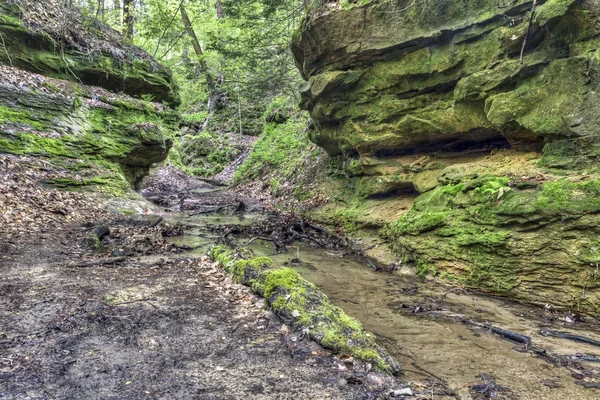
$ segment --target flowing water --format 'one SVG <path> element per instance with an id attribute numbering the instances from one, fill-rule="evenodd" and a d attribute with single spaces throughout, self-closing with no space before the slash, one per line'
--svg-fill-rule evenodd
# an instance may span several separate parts
<path id="1" fill-rule="evenodd" d="M 366 328 L 382 338 L 382 343 L 403 364 L 404 372 L 402 379 L 419 381 L 443 379 L 463 399 L 472 399 L 474 394 L 469 388 L 494 376 L 497 385 L 508 390 L 501 398 L 532 400 L 600 399 L 600 390 L 581 386 L 572 375 L 581 372 L 563 367 L 558 367 L 529 351 L 525 351 L 521 345 L 506 341 L 481 326 L 486 323 L 530 336 L 535 347 L 543 349 L 552 354 L 569 355 L 582 354 L 600 356 L 600 348 L 564 339 L 542 336 L 538 331 L 543 326 L 600 340 L 600 328 L 594 326 L 543 319 L 552 313 L 497 298 L 469 293 L 464 290 L 421 279 L 408 270 L 389 273 L 374 272 L 360 258 L 345 256 L 338 251 L 319 249 L 300 244 L 284 254 L 276 254 L 272 244 L 258 241 L 250 246 L 257 254 L 270 256 L 278 265 L 289 264 L 291 258 L 300 258 L 301 264 L 293 267 L 307 279 L 315 284 L 350 315 L 360 320 Z M 196 248 L 196 252 L 204 252 L 215 238 L 205 232 L 202 227 L 213 223 L 252 223 L 257 219 L 226 216 L 192 217 L 195 227 L 177 241 Z M 600 372 L 600 363 L 588 362 L 585 366 L 591 374 Z"/>

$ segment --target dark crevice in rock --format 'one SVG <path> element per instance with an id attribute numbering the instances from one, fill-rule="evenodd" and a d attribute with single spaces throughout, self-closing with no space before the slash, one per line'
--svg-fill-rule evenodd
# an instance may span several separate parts
<path id="1" fill-rule="evenodd" d="M 404 197 L 408 195 L 415 197 L 419 196 L 419 193 L 412 182 L 403 182 L 389 191 L 380 192 L 371 194 L 366 197 L 372 199 L 380 199 L 396 197 Z"/>
<path id="2" fill-rule="evenodd" d="M 421 143 L 415 147 L 407 148 L 389 148 L 381 149 L 375 152 L 374 157 L 381 158 L 403 156 L 421 154 L 435 154 L 436 157 L 447 158 L 471 153 L 488 152 L 497 149 L 510 149 L 511 145 L 505 137 L 495 130 L 486 130 L 482 129 L 466 133 L 457 137 L 445 139 L 437 139 Z"/>

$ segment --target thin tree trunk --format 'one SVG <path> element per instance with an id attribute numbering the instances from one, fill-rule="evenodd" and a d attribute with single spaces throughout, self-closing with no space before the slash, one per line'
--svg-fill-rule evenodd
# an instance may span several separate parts
<path id="1" fill-rule="evenodd" d="M 100 21 L 105 22 L 105 0 L 98 0 L 98 6 L 96 16 L 96 18 L 102 20 Z"/>
<path id="2" fill-rule="evenodd" d="M 134 22 L 135 0 L 123 0 L 123 33 L 127 42 L 132 43 L 134 35 Z"/>
<path id="3" fill-rule="evenodd" d="M 196 54 L 200 60 L 199 62 L 201 67 L 205 74 L 209 88 L 211 92 L 214 90 L 215 84 L 213 79 L 211 75 L 209 74 L 206 62 L 204 59 L 204 54 L 202 48 L 191 23 L 185 8 L 184 2 L 182 2 L 180 9 L 182 21 L 184 25 L 186 31 L 189 37 L 191 38 L 194 50 Z"/>
<path id="4" fill-rule="evenodd" d="M 223 7 L 221 1 L 222 0 L 216 0 L 215 9 L 216 7 L 216 15 L 217 19 L 221 19 L 223 16 L 224 10 L 223 12 Z"/>
<path id="5" fill-rule="evenodd" d="M 179 4 L 178 8 L 175 12 L 172 18 L 161 34 L 157 43 L 153 56 L 156 56 L 157 52 L 159 48 L 163 38 L 166 33 L 175 20 L 179 11 L 183 4 L 184 0 L 181 0 Z M 190 25 L 191 27 L 191 22 Z"/>
<path id="6" fill-rule="evenodd" d="M 205 62 L 202 58 L 204 54 L 201 46 L 191 23 L 186 11 L 184 4 L 182 2 L 180 9 L 182 21 L 184 25 L 186 31 L 188 35 L 192 40 L 193 47 L 196 54 L 200 59 L 201 66 L 205 69 Z"/>

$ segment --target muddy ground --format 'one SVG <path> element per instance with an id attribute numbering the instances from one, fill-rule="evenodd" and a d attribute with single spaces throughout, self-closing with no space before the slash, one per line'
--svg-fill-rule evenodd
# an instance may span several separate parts
<path id="1" fill-rule="evenodd" d="M 111 214 L 81 194 L 65 194 L 39 185 L 42 177 L 53 172 L 45 167 L 31 170 L 29 162 L 13 158 L 0 163 L 0 194 L 4 218 L 0 242 L 0 399 L 324 399 L 402 398 L 398 391 L 401 386 L 372 373 L 360 372 L 327 351 L 283 325 L 250 290 L 235 283 L 204 256 L 187 255 L 162 237 L 178 230 L 163 223 L 151 228 L 151 218 L 144 221 Z M 90 229 L 101 224 L 109 225 L 111 233 L 102 240 L 100 249 L 95 250 L 84 242 Z M 23 212 L 13 209 L 24 204 Z M 47 209 L 50 202 L 58 207 Z M 59 192 L 60 201 L 54 200 Z"/>

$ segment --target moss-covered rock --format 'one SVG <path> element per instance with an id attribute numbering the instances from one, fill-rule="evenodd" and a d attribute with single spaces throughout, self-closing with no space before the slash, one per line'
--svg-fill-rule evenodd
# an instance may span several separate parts
<path id="1" fill-rule="evenodd" d="M 595 264 L 591 263 L 597 234 L 594 188 L 600 177 L 599 83 L 600 14 L 593 0 L 538 0 L 521 63 L 520 57 L 531 14 L 531 1 L 506 2 L 506 8 L 494 0 L 464 0 L 432 3 L 424 0 L 391 2 L 377 0 L 312 9 L 292 44 L 298 66 L 308 84 L 302 95 L 302 106 L 309 111 L 317 127 L 310 139 L 326 150 L 346 177 L 345 193 L 334 209 L 345 227 L 369 226 L 369 214 L 362 209 L 391 210 L 385 233 L 403 257 L 416 263 L 419 273 L 440 273 L 468 284 L 533 302 L 580 308 L 596 313 L 600 292 Z M 397 212 L 405 199 L 415 199 L 411 209 L 398 219 Z M 373 225 L 381 225 L 385 217 L 379 210 L 371 218 Z M 396 198 L 398 208 L 386 207 Z"/>
<path id="2" fill-rule="evenodd" d="M 75 187 L 96 184 L 109 184 L 120 191 L 125 189 L 118 181 L 125 178 L 135 187 L 152 164 L 166 159 L 172 140 L 173 132 L 177 127 L 177 117 L 174 112 L 160 105 L 137 100 L 124 95 L 117 95 L 101 89 L 46 78 L 27 72 L 0 66 L 0 76 L 11 74 L 20 80 L 13 82 L 0 79 L 0 153 L 41 156 L 55 161 L 70 160 L 88 163 L 89 177 L 83 177 Z M 38 87 L 25 87 L 18 82 L 39 82 Z M 102 175 L 115 178 L 102 179 Z"/>
<path id="3" fill-rule="evenodd" d="M 140 49 L 125 43 L 121 35 L 109 27 L 90 17 L 83 16 L 75 9 L 64 9 L 59 2 L 51 0 L 36 1 L 26 0 L 21 8 L 11 2 L 6 1 L 0 2 L 0 35 L 2 35 L 2 51 L 0 51 L 0 63 L 51 77 L 103 87 L 114 92 L 123 92 L 129 95 L 140 98 L 144 97 L 160 102 L 165 101 L 175 105 L 179 102 L 176 88 L 169 70 Z M 62 29 L 67 23 L 70 29 Z"/>
<path id="4" fill-rule="evenodd" d="M 286 322 L 308 335 L 323 346 L 340 354 L 348 353 L 359 359 L 370 363 L 380 372 L 395 373 L 400 372 L 400 365 L 388 352 L 375 341 L 374 335 L 364 330 L 360 322 L 344 313 L 342 309 L 332 304 L 325 294 L 312 284 L 304 279 L 295 271 L 289 268 L 273 268 L 271 259 L 267 257 L 257 257 L 246 259 L 221 245 L 210 249 L 209 255 L 231 274 L 236 281 L 251 287 L 253 291 L 265 298 L 276 314 Z"/>
<path id="5" fill-rule="evenodd" d="M 440 186 L 416 199 L 412 209 L 384 229 L 386 236 L 391 239 L 404 260 L 415 262 L 420 273 L 442 273 L 470 286 L 481 287 L 497 293 L 540 304 L 552 303 L 561 307 L 596 313 L 600 313 L 600 277 L 596 260 L 599 249 L 597 244 L 600 204 L 600 181 L 596 179 L 583 181 L 564 179 L 547 182 L 528 182 L 513 178 L 485 175 L 464 179 L 457 183 Z"/>
<path id="6" fill-rule="evenodd" d="M 165 160 L 172 145 L 172 139 L 179 124 L 179 116 L 169 107 L 179 102 L 169 70 L 140 49 L 124 43 L 120 34 L 99 22 L 53 0 L 36 1 L 22 0 L 17 3 L 0 1 L 0 153 L 45 157 L 58 167 L 65 169 L 65 177 L 45 183 L 64 189 L 86 188 L 112 195 L 122 196 L 132 187 L 136 188 L 152 164 Z M 63 29 L 67 23 L 70 29 Z"/>
<path id="7" fill-rule="evenodd" d="M 450 142 L 463 147 L 502 136 L 514 147 L 572 137 L 585 136 L 597 132 L 598 102 L 594 91 L 598 43 L 596 37 L 598 30 L 595 8 L 591 2 L 549 1 L 539 6 L 528 41 L 523 65 L 517 60 L 528 23 L 529 3 L 519 1 L 506 8 L 499 8 L 495 0 L 463 0 L 432 6 L 420 1 L 405 4 L 406 8 L 387 2 L 374 1 L 360 7 L 328 13 L 312 20 L 294 41 L 294 50 L 299 67 L 310 83 L 303 95 L 303 103 L 319 127 L 312 139 L 332 155 L 382 156 L 389 153 L 444 151 Z M 391 12 L 397 12 L 397 18 L 389 18 Z"/>

